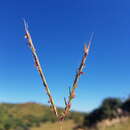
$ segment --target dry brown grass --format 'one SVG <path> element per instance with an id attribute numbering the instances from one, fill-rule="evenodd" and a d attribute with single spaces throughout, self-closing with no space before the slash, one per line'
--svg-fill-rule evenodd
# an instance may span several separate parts
<path id="1" fill-rule="evenodd" d="M 58 122 L 54 123 L 53 123 L 47 122 L 49 123 L 46 123 L 40 126 L 39 128 L 35 127 L 30 130 L 59 130 L 59 123 Z M 75 123 L 71 120 L 67 121 L 64 121 L 63 126 L 63 128 L 61 129 L 66 130 L 73 130 L 73 128 L 75 125 Z"/>

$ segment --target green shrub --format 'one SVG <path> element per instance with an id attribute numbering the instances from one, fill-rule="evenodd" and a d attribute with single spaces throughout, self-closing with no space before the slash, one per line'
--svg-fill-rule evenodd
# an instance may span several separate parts
<path id="1" fill-rule="evenodd" d="M 128 98 L 122 105 L 122 109 L 130 114 L 130 98 Z"/>
<path id="2" fill-rule="evenodd" d="M 122 103 L 120 99 L 116 98 L 106 98 L 102 103 L 100 107 L 97 109 L 96 109 L 86 116 L 84 119 L 83 125 L 86 126 L 92 126 L 98 122 L 103 120 L 106 119 L 111 119 L 117 117 L 118 115 L 117 109 L 120 108 Z"/>

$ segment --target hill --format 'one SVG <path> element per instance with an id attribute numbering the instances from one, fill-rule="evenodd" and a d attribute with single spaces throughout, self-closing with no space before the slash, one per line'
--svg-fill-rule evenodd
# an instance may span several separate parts
<path id="1" fill-rule="evenodd" d="M 130 130 L 130 98 L 129 98 L 124 101 L 123 101 L 118 98 L 109 98 L 111 97 L 104 99 L 101 105 L 100 106 L 89 113 L 84 113 L 76 112 L 72 111 L 68 117 L 63 123 L 63 128 L 68 130 L 72 130 L 73 128 L 76 130 L 82 129 L 85 130 Z M 50 110 L 50 107 L 45 105 L 29 102 L 31 103 L 17 104 L 1 103 L 0 106 L 0 130 L 38 130 L 45 129 L 49 130 L 53 129 L 54 130 L 59 129 L 59 125 L 55 116 Z M 58 111 L 63 111 L 63 109 L 59 108 L 58 107 Z"/>
<path id="2" fill-rule="evenodd" d="M 39 104 L 35 103 L 29 103 L 19 104 L 15 104 L 1 103 L 0 106 L 0 130 L 28 130 L 32 127 L 38 127 L 42 124 L 48 122 L 55 122 L 56 120 L 55 116 L 50 110 L 49 106 Z M 70 120 L 70 119 L 76 122 L 79 124 L 83 122 L 84 116 L 86 114 L 82 113 L 76 112 L 71 112 L 70 116 L 65 120 Z M 62 111 L 61 107 L 60 109 L 59 107 L 58 111 Z"/>

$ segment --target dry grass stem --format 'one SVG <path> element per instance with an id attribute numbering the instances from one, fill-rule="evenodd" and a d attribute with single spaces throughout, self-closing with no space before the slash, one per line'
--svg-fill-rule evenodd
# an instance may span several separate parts
<path id="1" fill-rule="evenodd" d="M 69 90 L 69 92 L 68 103 L 65 98 L 64 101 L 66 106 L 63 113 L 61 115 L 60 120 L 64 120 L 65 118 L 68 114 L 70 110 L 71 106 L 72 99 L 76 98 L 75 97 L 75 90 L 77 87 L 78 81 L 81 75 L 84 74 L 83 70 L 85 66 L 85 62 L 89 53 L 90 48 L 92 41 L 94 33 L 93 32 L 89 41 L 88 45 L 87 47 L 85 43 L 84 48 L 84 54 L 82 58 L 81 64 L 80 65 L 75 76 L 75 77 L 71 90 Z"/>
<path id="2" fill-rule="evenodd" d="M 36 50 L 32 41 L 31 35 L 30 35 L 27 24 L 24 19 L 25 32 L 26 32 L 25 36 L 26 40 L 27 38 L 28 44 L 32 52 L 33 57 L 34 59 L 35 65 L 39 73 L 41 78 L 46 91 L 49 98 L 49 103 L 51 104 L 50 108 L 51 107 L 57 118 L 60 122 L 62 122 L 68 114 L 71 108 L 72 99 L 76 98 L 75 97 L 75 89 L 77 88 L 78 82 L 80 78 L 80 77 L 83 73 L 83 68 L 84 70 L 86 60 L 89 53 L 90 47 L 92 42 L 93 36 L 93 32 L 90 39 L 90 40 L 88 44 L 88 46 L 84 45 L 84 53 L 79 67 L 76 73 L 72 87 L 69 91 L 69 96 L 67 101 L 64 97 L 65 107 L 64 111 L 60 114 L 58 114 L 57 109 L 54 103 L 53 96 L 52 98 L 50 90 L 46 81 L 46 79 L 41 67 L 40 62 L 37 55 Z M 62 125 L 61 128 L 62 130 Z"/>
<path id="3" fill-rule="evenodd" d="M 52 98 L 50 90 L 46 81 L 46 79 L 41 67 L 39 60 L 37 55 L 36 50 L 32 41 L 32 40 L 31 36 L 29 32 L 27 23 L 26 23 L 24 19 L 25 33 L 26 31 L 25 37 L 28 41 L 28 44 L 32 52 L 32 54 L 34 59 L 35 65 L 39 73 L 41 78 L 46 91 L 49 98 L 49 101 L 51 105 L 51 107 L 56 116 L 57 118 L 58 116 L 57 109 L 54 103 L 53 96 Z"/>

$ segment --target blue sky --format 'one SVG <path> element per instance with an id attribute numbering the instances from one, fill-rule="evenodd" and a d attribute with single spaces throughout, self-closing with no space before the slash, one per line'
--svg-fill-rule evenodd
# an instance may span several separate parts
<path id="1" fill-rule="evenodd" d="M 73 102 L 72 109 L 80 111 L 89 111 L 99 106 L 102 100 L 106 97 L 115 97 L 126 98 L 130 93 L 130 68 L 129 70 L 130 62 L 129 58 L 130 56 L 130 10 L 129 6 L 130 4 L 129 0 L 121 1 L 123 0 L 111 0 L 107 1 L 101 0 L 96 1 L 96 0 L 48 0 L 31 1 L 3 0 L 0 5 L 0 61 L 0 102 L 10 102 L 17 103 L 33 101 L 47 104 L 48 98 L 45 93 L 41 80 L 34 66 L 32 56 L 24 38 L 24 28 L 22 19 L 25 18 L 28 23 L 31 34 L 44 71 L 46 76 L 47 81 L 54 97 L 57 106 L 64 106 L 63 98 L 68 96 L 68 87 L 72 85 L 75 73 L 81 60 L 83 52 L 83 44 L 88 41 L 92 31 L 96 33 L 91 48 L 89 56 L 87 60 L 87 65 L 84 71 L 85 75 L 82 76 L 76 91 L 76 98 Z"/>

